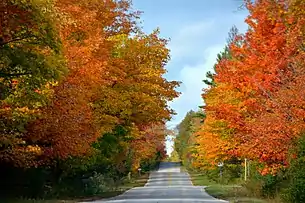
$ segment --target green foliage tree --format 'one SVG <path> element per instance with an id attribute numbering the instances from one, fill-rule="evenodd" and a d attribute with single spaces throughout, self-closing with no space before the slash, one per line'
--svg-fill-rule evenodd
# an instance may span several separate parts
<path id="1" fill-rule="evenodd" d="M 178 133 L 177 133 L 174 144 L 174 148 L 183 164 L 187 167 L 189 167 L 192 161 L 192 157 L 193 153 L 194 153 L 193 148 L 195 144 L 194 139 L 195 133 L 198 129 L 199 124 L 203 122 L 205 117 L 204 113 L 200 112 L 196 112 L 191 110 L 192 111 L 189 111 L 181 122 L 176 128 Z"/>
<path id="2" fill-rule="evenodd" d="M 303 133 L 300 139 L 296 140 L 295 143 L 296 148 L 292 150 L 291 155 L 291 165 L 289 169 L 288 168 L 287 176 L 289 181 L 288 186 L 284 193 L 284 198 L 287 202 L 296 203 L 300 203 L 304 201 L 305 195 L 305 170 L 304 172 L 305 164 L 305 133 Z"/>
<path id="3" fill-rule="evenodd" d="M 177 151 L 175 150 L 173 150 L 169 157 L 169 161 L 174 162 L 180 162 L 180 160 L 181 160 Z"/>

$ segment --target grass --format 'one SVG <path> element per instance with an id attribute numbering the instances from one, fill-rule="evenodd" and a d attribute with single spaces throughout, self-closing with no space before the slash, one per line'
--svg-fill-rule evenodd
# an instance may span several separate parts
<path id="1" fill-rule="evenodd" d="M 149 173 L 145 173 L 140 176 L 140 177 L 133 179 L 130 181 L 125 182 L 122 186 L 122 188 L 126 188 L 130 189 L 134 187 L 143 187 L 147 182 L 149 178 Z"/>
<path id="2" fill-rule="evenodd" d="M 0 199 L 0 203 L 76 203 L 82 201 L 92 201 L 97 200 L 114 197 L 119 195 L 132 188 L 137 187 L 143 187 L 146 183 L 149 177 L 149 173 L 145 173 L 140 176 L 141 177 L 132 178 L 130 181 L 126 180 L 114 191 L 101 193 L 97 195 L 88 197 L 84 197 L 75 199 L 67 200 L 53 200 L 25 199 L 20 198 L 18 199 Z"/>
<path id="3" fill-rule="evenodd" d="M 192 181 L 193 185 L 200 186 L 208 186 L 212 184 L 215 184 L 215 182 L 208 179 L 207 176 L 206 176 L 202 174 L 191 172 L 188 173 L 190 174 Z"/>
<path id="4" fill-rule="evenodd" d="M 236 203 L 234 202 L 243 203 L 267 203 L 268 201 L 254 197 L 251 197 L 251 196 L 244 187 L 239 186 L 235 185 L 225 185 L 215 184 L 205 188 L 205 189 L 207 193 L 219 199 L 222 199 L 229 200 L 229 202 Z"/>
<path id="5" fill-rule="evenodd" d="M 273 201 L 271 200 L 267 200 L 254 197 L 243 187 L 239 184 L 227 184 L 229 185 L 220 184 L 214 181 L 211 181 L 206 175 L 190 171 L 189 172 L 189 173 L 192 179 L 193 185 L 200 186 L 206 186 L 205 191 L 212 196 L 216 198 L 221 199 L 227 200 L 231 203 L 270 203 Z"/>

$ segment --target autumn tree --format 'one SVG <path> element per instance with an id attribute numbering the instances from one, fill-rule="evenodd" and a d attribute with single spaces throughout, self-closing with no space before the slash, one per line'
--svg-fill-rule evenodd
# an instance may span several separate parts
<path id="1" fill-rule="evenodd" d="M 40 152 L 40 148 L 27 142 L 24 135 L 25 131 L 25 127 L 28 122 L 35 119 L 40 113 L 40 108 L 47 105 L 52 94 L 52 87 L 57 84 L 58 80 L 65 72 L 65 64 L 62 55 L 62 46 L 59 34 L 57 28 L 58 22 L 54 19 L 57 14 L 52 1 L 47 2 L 43 1 L 20 1 L 4 0 L 0 2 L 0 151 L 0 161 L 13 162 L 17 165 L 21 164 L 18 160 L 25 160 Z"/>
<path id="2" fill-rule="evenodd" d="M 230 44 L 230 58 L 225 58 L 219 61 L 215 68 L 217 74 L 213 77 L 217 87 L 212 88 L 203 94 L 206 104 L 205 110 L 207 115 L 199 142 L 202 146 L 201 151 L 206 151 L 207 156 L 217 155 L 210 160 L 221 159 L 230 156 L 246 157 L 260 162 L 268 166 L 262 173 L 266 173 L 283 166 L 287 166 L 287 154 L 293 139 L 297 137 L 304 128 L 302 102 L 303 92 L 301 89 L 304 70 L 302 65 L 303 57 L 302 44 L 304 25 L 300 14 L 303 6 L 299 1 L 286 1 L 278 2 L 265 0 L 246 3 L 250 13 L 246 20 L 250 28 L 245 35 L 237 35 L 234 42 Z M 214 152 L 212 152 L 209 146 L 214 146 Z"/>
<path id="3" fill-rule="evenodd" d="M 222 103 L 228 100 L 235 100 L 235 98 L 229 93 L 224 85 L 216 81 L 215 79 L 218 75 L 219 68 L 219 64 L 232 58 L 231 54 L 231 50 L 229 45 L 233 43 L 240 47 L 241 41 L 236 41 L 236 37 L 238 36 L 238 30 L 234 25 L 230 30 L 228 39 L 227 40 L 227 44 L 224 49 L 217 56 L 216 64 L 214 66 L 214 73 L 208 72 L 206 76 L 207 79 L 202 81 L 209 86 L 204 89 L 204 93 L 202 95 L 204 99 L 204 106 L 201 107 L 205 115 L 204 120 L 201 126 L 197 131 L 197 135 L 194 139 L 196 140 L 197 145 L 193 147 L 196 152 L 194 155 L 194 166 L 199 168 L 206 167 L 215 167 L 217 162 L 226 160 L 230 159 L 234 155 L 229 155 L 230 150 L 234 148 L 233 143 L 227 140 L 226 139 L 234 132 L 229 127 L 225 120 L 219 119 L 218 118 L 219 113 L 226 114 L 227 112 L 220 110 Z"/>
<path id="4" fill-rule="evenodd" d="M 135 139 L 131 141 L 130 146 L 130 159 L 132 160 L 131 165 L 131 170 L 134 171 L 138 169 L 138 168 L 142 166 L 146 167 L 150 165 L 155 167 L 155 165 L 166 157 L 165 144 L 165 138 L 169 133 L 168 129 L 166 128 L 165 124 L 161 123 L 155 123 L 151 125 L 142 129 L 144 135 L 140 138 Z"/>
<path id="5" fill-rule="evenodd" d="M 134 27 L 132 18 L 136 18 L 135 14 L 128 14 L 125 10 L 129 10 L 129 4 L 124 1 L 119 2 L 111 1 L 98 2 L 94 1 L 58 1 L 56 7 L 62 18 L 62 23 L 59 28 L 64 48 L 63 52 L 68 62 L 69 74 L 65 79 L 55 90 L 55 95 L 52 102 L 47 108 L 43 109 L 43 117 L 33 123 L 29 127 L 28 140 L 44 148 L 44 153 L 47 159 L 57 158 L 58 159 L 64 159 L 70 156 L 82 156 L 91 151 L 91 145 L 102 133 L 96 124 L 92 105 L 95 100 L 99 88 L 107 83 L 107 71 L 106 66 L 110 57 L 110 53 L 113 45 L 109 42 L 108 38 L 122 32 L 128 34 Z"/>
<path id="6" fill-rule="evenodd" d="M 169 59 L 169 51 L 166 47 L 167 41 L 158 37 L 158 30 L 148 35 L 140 33 L 131 38 L 126 35 L 121 35 L 108 39 L 117 43 L 117 47 L 113 51 L 114 58 L 108 64 L 108 70 L 109 84 L 100 88 L 99 92 L 100 96 L 99 100 L 94 106 L 100 116 L 100 122 L 102 127 L 108 124 L 116 124 L 124 122 L 129 125 L 146 126 L 152 123 L 163 122 L 170 119 L 173 112 L 166 103 L 179 95 L 174 89 L 179 83 L 175 81 L 167 81 L 163 76 L 166 72 L 165 66 Z"/>
<path id="7" fill-rule="evenodd" d="M 239 33 L 238 28 L 235 26 L 234 26 L 230 29 L 229 34 L 229 35 L 227 39 L 227 44 L 224 49 L 224 50 L 217 54 L 216 62 L 213 67 L 213 73 L 212 71 L 208 71 L 206 74 L 206 79 L 203 80 L 204 83 L 209 86 L 216 86 L 216 84 L 214 78 L 217 73 L 216 71 L 216 67 L 219 62 L 224 59 L 229 59 L 231 58 L 229 45 L 233 43 L 238 43 L 235 39 L 236 37 Z"/>
<path id="8" fill-rule="evenodd" d="M 54 96 L 48 106 L 41 109 L 41 117 L 27 126 L 26 142 L 36 146 L 40 152 L 38 162 L 33 161 L 34 165 L 54 160 L 64 160 L 69 157 L 82 156 L 95 152 L 91 146 L 98 138 L 108 133 L 116 135 L 116 126 L 123 126 L 127 133 L 120 139 L 125 150 L 129 147 L 134 150 L 133 154 L 141 154 L 135 166 L 136 168 L 145 159 L 156 152 L 155 150 L 163 141 L 165 134 L 147 134 L 145 129 L 151 128 L 156 124 L 160 126 L 165 125 L 165 121 L 169 120 L 173 112 L 166 103 L 179 95 L 174 89 L 179 83 L 175 81 L 168 81 L 162 76 L 166 73 L 165 66 L 169 58 L 168 51 L 166 47 L 167 41 L 158 37 L 158 30 L 148 35 L 141 33 L 138 29 L 135 21 L 138 16 L 137 12 L 128 12 L 130 4 L 126 1 L 106 1 L 102 3 L 78 1 L 59 1 L 55 6 L 62 23 L 58 27 L 63 44 L 63 53 L 67 61 L 69 73 L 65 78 L 54 90 Z M 112 155 L 125 161 L 129 152 L 124 152 Z M 139 148 L 140 144 L 151 144 L 148 148 Z M 147 154 L 140 152 L 145 149 Z M 129 36 L 133 33 L 133 37 Z"/>
<path id="9" fill-rule="evenodd" d="M 166 39 L 160 38 L 158 30 L 148 34 L 143 33 L 138 25 L 139 12 L 131 10 L 131 1 L 106 0 L 102 1 L 69 0 L 57 1 L 14 1 L 6 0 L 0 3 L 1 14 L 0 41 L 0 76 L 1 102 L 0 107 L 1 163 L 5 163 L 6 172 L 12 169 L 22 173 L 32 171 L 50 174 L 51 187 L 58 185 L 64 177 L 72 176 L 81 172 L 93 172 L 105 173 L 118 179 L 130 171 L 135 171 L 138 167 L 151 165 L 165 157 L 164 141 L 168 131 L 165 124 L 174 112 L 167 104 L 180 94 L 174 89 L 180 84 L 176 81 L 169 81 L 163 76 L 166 72 L 165 66 L 170 58 Z"/>
<path id="10" fill-rule="evenodd" d="M 183 120 L 178 124 L 176 128 L 177 130 L 177 134 L 175 138 L 174 147 L 174 148 L 177 152 L 180 158 L 180 159 L 185 166 L 190 168 L 193 167 L 194 161 L 194 157 L 198 156 L 197 155 L 197 151 L 196 153 L 195 146 L 197 145 L 196 140 L 197 133 L 201 126 L 204 121 L 205 115 L 205 114 L 200 111 L 197 112 L 193 111 L 189 111 L 185 116 Z"/>
<path id="11" fill-rule="evenodd" d="M 301 107 L 303 105 L 297 98 L 302 97 L 302 90 L 299 89 L 299 78 L 303 77 L 303 72 L 300 58 L 303 58 L 303 52 L 299 51 L 302 46 L 302 37 L 303 21 L 295 15 L 296 8 L 291 3 L 290 5 L 285 2 L 262 1 L 248 4 L 250 15 L 245 21 L 252 27 L 246 34 L 244 40 L 245 44 L 241 47 L 236 47 L 232 46 L 234 55 L 233 57 L 238 59 L 229 66 L 234 70 L 231 84 L 245 95 L 240 104 L 240 111 L 244 125 L 235 125 L 240 132 L 237 137 L 242 144 L 242 150 L 246 156 L 262 162 L 273 168 L 278 168 L 287 164 L 287 154 L 292 139 L 298 136 L 304 127 L 301 115 L 303 111 Z M 257 44 L 261 41 L 265 43 Z"/>
<path id="12" fill-rule="evenodd" d="M 166 103 L 179 95 L 174 89 L 179 83 L 175 81 L 168 81 L 162 76 L 166 73 L 165 66 L 169 58 L 169 52 L 166 46 L 167 41 L 158 37 L 158 30 L 148 35 L 143 33 L 139 33 L 133 37 L 129 37 L 126 35 L 119 35 L 108 39 L 117 44 L 112 52 L 113 58 L 109 63 L 108 74 L 109 84 L 100 87 L 98 99 L 93 106 L 95 110 L 97 121 L 105 133 L 110 130 L 116 125 L 124 125 L 128 130 L 128 137 L 134 154 L 133 158 L 135 161 L 133 165 L 134 169 L 139 166 L 141 157 L 146 158 L 145 154 L 149 155 L 149 150 L 155 150 L 156 143 L 149 143 L 154 140 L 162 143 L 165 137 L 164 132 L 158 139 L 158 133 L 152 134 L 147 134 L 146 130 L 156 125 L 163 128 L 165 121 L 170 119 L 173 112 Z"/>

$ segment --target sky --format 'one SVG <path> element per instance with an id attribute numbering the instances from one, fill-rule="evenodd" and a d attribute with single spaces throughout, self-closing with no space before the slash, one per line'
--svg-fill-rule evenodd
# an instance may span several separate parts
<path id="1" fill-rule="evenodd" d="M 247 28 L 244 20 L 248 14 L 247 10 L 237 8 L 242 4 L 243 0 L 133 0 L 133 8 L 143 12 L 141 16 L 142 25 L 144 32 L 151 33 L 155 28 L 160 28 L 160 36 L 170 40 L 168 47 L 171 51 L 171 59 L 166 68 L 169 72 L 164 76 L 169 80 L 175 80 L 183 82 L 177 90 L 181 93 L 180 97 L 171 102 L 170 105 L 177 113 L 167 124 L 168 128 L 173 128 L 180 123 L 188 111 L 193 110 L 198 110 L 198 106 L 202 105 L 203 101 L 201 97 L 202 89 L 206 87 L 202 81 L 205 79 L 206 72 L 212 71 L 218 53 L 224 49 L 230 28 L 234 25 L 238 28 L 241 33 L 245 32 Z M 167 140 L 166 146 L 169 155 L 172 150 L 172 140 Z"/>

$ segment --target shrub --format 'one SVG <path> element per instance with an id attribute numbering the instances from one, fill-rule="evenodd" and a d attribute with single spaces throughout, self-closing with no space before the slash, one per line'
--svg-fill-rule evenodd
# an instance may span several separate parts
<path id="1" fill-rule="evenodd" d="M 291 160 L 290 167 L 288 171 L 289 184 L 288 187 L 283 195 L 284 200 L 287 202 L 299 203 L 304 202 L 305 198 L 305 145 L 305 133 L 303 133 L 303 135 L 300 139 L 296 141 L 296 145 L 297 147 L 293 152 L 293 154 L 297 155 L 297 158 Z"/>
<path id="2" fill-rule="evenodd" d="M 282 190 L 285 186 L 286 182 L 285 171 L 280 171 L 275 175 L 262 175 L 256 170 L 262 166 L 259 162 L 251 161 L 250 168 L 250 175 L 247 180 L 243 185 L 248 191 L 249 193 L 250 194 L 256 197 L 274 198 L 277 197 Z"/>
<path id="3" fill-rule="evenodd" d="M 105 192 L 113 191 L 116 189 L 114 180 L 112 178 L 108 178 L 103 175 L 104 174 L 97 173 L 95 172 L 93 176 L 89 178 L 89 179 L 85 187 L 85 194 L 88 195 L 94 195 Z"/>

